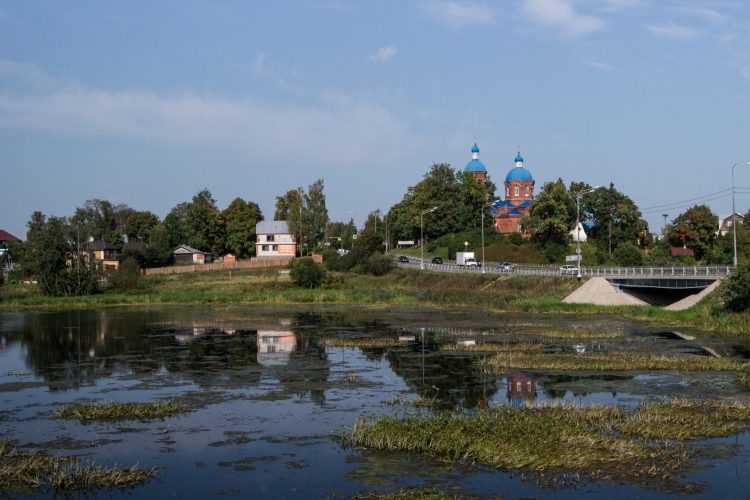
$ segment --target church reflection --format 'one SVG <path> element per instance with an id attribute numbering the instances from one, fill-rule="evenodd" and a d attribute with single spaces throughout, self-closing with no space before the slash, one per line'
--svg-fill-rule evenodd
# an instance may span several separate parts
<path id="1" fill-rule="evenodd" d="M 507 378 L 507 385 L 506 396 L 510 404 L 517 407 L 521 406 L 526 401 L 534 401 L 537 397 L 537 391 L 536 382 L 529 372 L 521 371 L 510 372 Z"/>

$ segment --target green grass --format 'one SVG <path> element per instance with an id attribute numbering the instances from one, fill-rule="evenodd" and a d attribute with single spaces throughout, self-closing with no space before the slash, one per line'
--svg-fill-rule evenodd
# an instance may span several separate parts
<path id="1" fill-rule="evenodd" d="M 358 417 L 349 437 L 351 444 L 371 449 L 388 450 L 423 454 L 444 460 L 476 462 L 495 468 L 547 472 L 580 472 L 592 477 L 637 482 L 643 479 L 656 481 L 673 480 L 691 466 L 690 454 L 684 442 L 694 438 L 728 436 L 746 428 L 750 422 L 750 405 L 702 401 L 675 400 L 661 403 L 648 403 L 634 410 L 598 405 L 586 407 L 569 404 L 542 404 L 517 408 L 503 407 L 469 413 L 443 413 L 403 416 Z"/>
<path id="2" fill-rule="evenodd" d="M 81 422 L 134 420 L 145 420 L 160 419 L 188 412 L 191 408 L 186 405 L 169 401 L 168 402 L 128 403 L 99 402 L 94 404 L 80 403 L 66 406 L 56 411 L 56 418 L 68 420 L 77 420 Z"/>
<path id="3" fill-rule="evenodd" d="M 0 493 L 41 494 L 51 490 L 57 493 L 86 492 L 109 488 L 117 488 L 122 489 L 135 487 L 148 481 L 156 475 L 158 469 L 142 469 L 136 466 L 124 468 L 118 466 L 104 467 L 72 457 L 54 456 L 39 452 L 35 453 L 25 452 L 12 447 L 8 439 L 0 439 Z"/>

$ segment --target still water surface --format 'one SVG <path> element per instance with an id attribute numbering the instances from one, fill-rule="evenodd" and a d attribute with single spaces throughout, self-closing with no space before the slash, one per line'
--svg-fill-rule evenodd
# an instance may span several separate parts
<path id="1" fill-rule="evenodd" d="M 478 353 L 438 352 L 436 344 L 472 340 L 478 342 L 511 342 L 520 338 L 544 342 L 547 349 L 661 352 L 667 354 L 708 355 L 710 351 L 731 357 L 747 357 L 750 345 L 737 340 L 685 341 L 660 328 L 609 319 L 538 315 L 478 314 L 461 310 L 425 311 L 406 309 L 274 309 L 254 307 L 158 307 L 81 311 L 0 313 L 0 435 L 12 438 L 21 448 L 88 457 L 99 463 L 162 468 L 156 479 L 131 491 L 104 491 L 103 496 L 169 497 L 196 498 L 217 495 L 260 498 L 299 498 L 344 497 L 360 492 L 387 491 L 426 485 L 457 494 L 506 497 L 572 497 L 657 498 L 671 496 L 670 492 L 645 489 L 633 484 L 563 482 L 553 487 L 522 471 L 497 471 L 469 464 L 449 465 L 423 457 L 396 453 L 376 453 L 346 447 L 338 438 L 362 414 L 401 414 L 415 410 L 393 402 L 420 397 L 436 398 L 441 409 L 473 409 L 544 400 L 556 400 L 636 406 L 644 399 L 676 396 L 746 399 L 747 395 L 728 373 L 567 373 L 544 371 L 510 371 L 504 376 L 483 377 L 477 369 Z M 723 451 L 704 461 L 700 469 L 683 480 L 702 485 L 695 497 L 748 498 L 750 483 L 750 434 L 700 443 Z M 195 411 L 163 421 L 83 424 L 55 419 L 53 413 L 62 404 L 99 401 L 140 402 L 169 399 L 189 403 Z M 625 332 L 622 338 L 603 340 L 561 340 L 533 334 L 545 328 Z M 395 348 L 359 348 L 326 347 L 326 340 L 366 338 L 402 339 Z"/>

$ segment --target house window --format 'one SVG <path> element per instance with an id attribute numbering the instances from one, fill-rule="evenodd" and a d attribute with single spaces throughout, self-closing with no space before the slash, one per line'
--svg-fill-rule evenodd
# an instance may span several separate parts
<path id="1" fill-rule="evenodd" d="M 274 235 L 272 234 L 270 234 L 266 236 L 266 241 L 269 242 L 273 242 L 274 240 Z"/>
<path id="2" fill-rule="evenodd" d="M 268 245 L 262 245 L 262 251 L 266 252 L 269 251 L 270 246 Z"/>
<path id="3" fill-rule="evenodd" d="M 519 196 L 519 188 L 520 187 L 516 186 L 514 188 L 514 196 Z"/>
<path id="4" fill-rule="evenodd" d="M 278 245 L 272 245 L 271 247 L 272 251 L 278 251 Z"/>

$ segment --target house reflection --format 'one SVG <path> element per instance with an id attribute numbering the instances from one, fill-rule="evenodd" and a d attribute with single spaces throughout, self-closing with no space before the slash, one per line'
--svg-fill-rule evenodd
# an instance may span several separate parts
<path id="1" fill-rule="evenodd" d="M 280 366 L 288 364 L 292 353 L 296 348 L 296 336 L 290 331 L 281 331 L 257 330 L 257 361 L 260 365 L 267 366 Z"/>
<path id="2" fill-rule="evenodd" d="M 530 373 L 522 371 L 517 371 L 509 374 L 507 378 L 507 390 L 506 395 L 509 401 L 512 405 L 517 407 L 522 405 L 526 401 L 533 401 L 537 396 L 536 382 Z"/>

